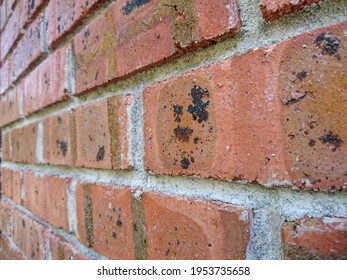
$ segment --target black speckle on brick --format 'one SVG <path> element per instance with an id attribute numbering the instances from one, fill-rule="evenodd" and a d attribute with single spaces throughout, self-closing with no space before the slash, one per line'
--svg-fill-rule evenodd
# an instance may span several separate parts
<path id="1" fill-rule="evenodd" d="M 121 220 L 119 218 L 116 223 L 118 227 L 122 227 L 123 224 Z"/>
<path id="2" fill-rule="evenodd" d="M 198 86 L 194 85 L 194 86 L 191 90 L 190 94 L 193 100 L 193 105 L 189 105 L 187 109 L 188 112 L 193 116 L 193 120 L 197 120 L 200 123 L 204 121 L 206 122 L 208 120 L 209 114 L 207 110 L 205 109 L 209 106 L 210 102 L 208 99 L 205 103 L 204 101 L 204 97 L 209 97 L 209 93 L 207 89 L 203 89 Z"/>
<path id="3" fill-rule="evenodd" d="M 333 151 L 337 151 L 335 150 L 340 147 L 343 142 L 339 135 L 335 135 L 331 132 L 333 131 L 329 131 L 326 135 L 319 138 L 320 141 L 324 144 L 328 144 L 333 146 Z"/>
<path id="4" fill-rule="evenodd" d="M 307 77 L 308 72 L 304 70 L 305 71 L 302 71 L 298 73 L 296 74 L 298 75 L 296 75 L 299 80 L 302 80 Z"/>
<path id="5" fill-rule="evenodd" d="M 117 238 L 117 234 L 114 230 L 112 233 L 112 237 L 115 238 Z"/>
<path id="6" fill-rule="evenodd" d="M 57 119 L 59 124 L 62 124 L 63 122 L 63 120 L 62 119 L 59 115 Z"/>
<path id="7" fill-rule="evenodd" d="M 322 50 L 322 54 L 325 55 L 327 54 L 331 56 L 337 54 L 338 52 L 339 46 L 340 44 L 340 40 L 331 33 L 329 32 L 323 32 L 325 33 L 321 33 L 316 39 L 315 42 L 320 49 Z"/>
<path id="8" fill-rule="evenodd" d="M 35 4 L 35 0 L 32 0 L 31 3 L 30 7 L 32 8 L 30 9 L 34 9 Z"/>
<path id="9" fill-rule="evenodd" d="M 314 147 L 316 142 L 315 140 L 311 139 L 308 144 L 309 144 L 310 147 Z"/>
<path id="10" fill-rule="evenodd" d="M 124 13 L 127 15 L 129 15 L 135 8 L 139 8 L 141 6 L 146 4 L 150 2 L 152 0 L 129 0 L 123 8 Z"/>
<path id="11" fill-rule="evenodd" d="M 174 134 L 176 139 L 183 142 L 188 142 L 189 140 L 190 135 L 193 133 L 193 129 L 192 129 L 188 127 L 183 127 L 177 126 L 174 130 Z"/>
<path id="12" fill-rule="evenodd" d="M 61 151 L 63 156 L 66 156 L 68 150 L 67 143 L 64 141 L 57 140 L 56 142 L 57 146 Z"/>
<path id="13" fill-rule="evenodd" d="M 198 144 L 198 141 L 201 139 L 199 137 L 195 137 L 193 140 L 194 144 Z"/>
<path id="14" fill-rule="evenodd" d="M 90 32 L 88 28 L 84 33 L 84 37 L 87 38 L 90 36 Z"/>
<path id="15" fill-rule="evenodd" d="M 98 162 L 103 160 L 105 155 L 105 149 L 103 145 L 102 147 L 100 147 L 98 152 L 96 156 L 96 161 Z"/>
<path id="16" fill-rule="evenodd" d="M 181 161 L 181 167 L 184 169 L 188 169 L 190 164 L 190 162 L 188 158 L 183 158 Z"/>
<path id="17" fill-rule="evenodd" d="M 184 114 L 183 113 L 183 106 L 177 105 L 173 105 L 173 109 L 175 114 L 180 115 Z"/>

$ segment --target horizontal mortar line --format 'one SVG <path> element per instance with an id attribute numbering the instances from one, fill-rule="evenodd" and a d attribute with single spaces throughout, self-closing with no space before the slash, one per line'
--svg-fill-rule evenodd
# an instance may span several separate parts
<path id="1" fill-rule="evenodd" d="M 17 204 L 9 198 L 3 195 L 2 194 L 1 200 L 3 200 L 8 203 L 15 208 L 22 212 L 26 217 L 30 218 L 41 225 L 47 228 L 53 233 L 57 234 L 58 236 L 62 237 L 73 244 L 77 250 L 79 252 L 88 257 L 107 260 L 108 258 L 98 253 L 94 250 L 91 248 L 87 248 L 86 246 L 79 242 L 77 236 L 73 234 L 70 234 L 61 229 L 57 229 L 57 228 L 38 217 L 23 206 Z M 18 251 L 23 252 L 17 247 L 19 246 L 15 246 L 20 250 Z"/>
<path id="2" fill-rule="evenodd" d="M 242 184 L 238 182 L 229 182 L 198 178 L 160 175 L 149 175 L 145 172 L 96 170 L 83 168 L 55 167 L 50 167 L 39 165 L 33 165 L 4 162 L 3 166 L 14 170 L 31 171 L 46 175 L 65 177 L 72 177 L 77 180 L 88 183 L 97 183 L 103 185 L 115 185 L 121 187 L 128 187 L 134 190 L 150 191 L 168 195 L 203 200 L 218 201 L 255 209 L 259 209 L 268 205 L 272 205 L 281 211 L 283 217 L 296 218 L 305 214 L 313 216 L 328 215 L 332 215 L 347 216 L 347 193 L 335 193 L 313 192 L 305 190 L 297 190 L 281 187 L 268 188 L 255 184 Z"/>
<path id="3" fill-rule="evenodd" d="M 186 53 L 179 57 L 166 63 L 148 69 L 133 75 L 125 79 L 120 78 L 114 83 L 108 83 L 91 90 L 84 95 L 73 95 L 78 100 L 77 104 L 82 105 L 86 103 L 96 101 L 104 98 L 103 94 L 123 93 L 132 92 L 158 82 L 175 77 L 211 64 L 223 61 L 233 56 L 242 54 L 260 47 L 266 47 L 286 40 L 295 35 L 322 27 L 328 26 L 341 21 L 347 18 L 345 14 L 343 18 L 338 20 L 334 19 L 330 22 L 323 25 L 317 24 L 303 31 L 292 30 L 280 33 L 281 37 L 271 41 L 264 38 L 258 38 L 265 35 L 260 30 L 259 35 L 256 30 L 249 36 L 246 34 L 249 32 L 242 31 L 234 37 L 220 41 L 215 44 Z M 50 112 L 49 107 L 40 111 L 39 115 L 44 116 Z M 17 121 L 10 126 L 17 126 Z M 31 115 L 25 119 L 31 119 Z M 235 50 L 233 44 L 237 45 Z M 204 59 L 199 58 L 204 56 Z M 36 112 L 33 116 L 34 119 Z M 59 104 L 53 106 L 58 106 Z"/>

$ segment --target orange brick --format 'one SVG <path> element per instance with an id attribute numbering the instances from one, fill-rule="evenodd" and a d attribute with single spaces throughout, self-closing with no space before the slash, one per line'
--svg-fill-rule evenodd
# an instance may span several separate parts
<path id="1" fill-rule="evenodd" d="M 310 218 L 306 216 L 305 217 L 292 222 L 285 222 L 282 226 L 282 238 L 284 255 L 285 259 L 347 259 L 347 218 L 331 217 Z"/>
<path id="2" fill-rule="evenodd" d="M 270 20 L 274 20 L 279 18 L 286 14 L 288 14 L 304 8 L 305 6 L 310 5 L 314 3 L 317 3 L 321 0 L 295 0 L 297 1 L 289 0 L 281 0 L 277 1 L 267 0 L 262 0 L 261 3 L 260 7 L 264 18 Z"/>
<path id="3" fill-rule="evenodd" d="M 38 123 L 33 123 L 26 126 L 12 130 L 11 133 L 11 142 L 12 160 L 17 162 L 34 163 L 36 162 L 36 149 L 37 141 L 38 127 Z"/>
<path id="4" fill-rule="evenodd" d="M 67 189 L 72 180 L 68 178 L 61 178 L 50 176 L 46 176 L 30 172 L 24 172 L 23 187 L 25 195 L 23 204 L 27 209 L 40 218 L 58 228 L 62 228 L 66 231 L 69 231 L 67 203 Z"/>
<path id="5" fill-rule="evenodd" d="M 74 159 L 75 148 L 74 135 L 73 116 L 70 111 L 66 111 L 49 117 L 44 121 L 44 159 L 46 163 L 54 165 L 73 165 Z"/>
<path id="6" fill-rule="evenodd" d="M 135 259 L 135 251 L 132 222 L 130 190 L 122 188 L 119 189 L 109 186 L 92 185 L 79 183 L 76 190 L 77 220 L 78 236 L 80 241 L 84 244 L 92 247 L 97 251 L 104 255 L 113 259 Z"/>
<path id="7" fill-rule="evenodd" d="M 4 95 L 0 95 L 0 127 L 2 127 L 13 122 L 14 121 L 18 120 L 20 117 L 20 110 L 19 105 L 20 107 L 19 98 L 19 94 L 22 94 L 16 89 L 8 92 Z"/>
<path id="8" fill-rule="evenodd" d="M 4 133 L 3 131 L 1 134 L 2 152 L 2 160 L 6 161 L 10 159 L 11 158 L 10 141 L 10 132 Z"/>
<path id="9" fill-rule="evenodd" d="M 74 38 L 73 42 L 77 63 L 76 75 L 77 93 L 81 93 L 111 80 L 128 75 L 158 64 L 168 59 L 183 53 L 182 48 L 188 49 L 208 44 L 213 40 L 223 37 L 232 36 L 240 30 L 241 23 L 238 11 L 237 1 L 228 0 L 227 4 L 200 0 L 178 1 L 170 1 L 169 4 L 162 0 L 142 1 L 129 1 L 124 0 L 116 2 L 83 30 Z"/>
<path id="10" fill-rule="evenodd" d="M 156 194 L 148 193 L 144 193 L 143 198 L 143 202 L 145 214 L 147 245 L 147 253 L 149 259 L 245 259 L 246 255 L 246 250 L 250 235 L 250 231 L 253 218 L 253 214 L 251 210 L 223 203 L 200 201 L 189 199 L 183 199 Z"/>
<path id="11" fill-rule="evenodd" d="M 52 260 L 87 260 L 90 259 L 79 252 L 78 252 L 73 244 L 61 237 L 53 233 L 49 233 L 48 240 L 49 238 L 49 245 L 51 257 Z"/>
<path id="12" fill-rule="evenodd" d="M 267 185 L 286 184 L 290 183 L 301 188 L 327 190 L 346 190 L 346 177 L 344 161 L 347 155 L 347 147 L 344 143 L 347 138 L 346 124 L 343 120 L 347 118 L 346 99 L 343 93 L 347 86 L 345 77 L 347 66 L 346 61 L 340 58 L 346 56 L 347 42 L 344 32 L 347 22 L 339 24 L 300 35 L 283 43 L 254 51 L 216 63 L 147 87 L 143 92 L 144 115 L 145 157 L 145 169 L 157 174 L 194 175 L 230 180 L 238 180 L 242 179 Z"/>
<path id="13" fill-rule="evenodd" d="M 10 237 L 12 236 L 13 220 L 12 216 L 13 218 L 12 212 L 13 214 L 13 208 L 10 203 L 7 202 L 2 199 L 0 201 L 0 218 L 1 216 L 0 223 L 0 231 L 1 229 L 0 240 L 2 235 L 7 235 L 5 236 Z"/>
<path id="14" fill-rule="evenodd" d="M 25 215 L 21 212 L 19 210 L 15 209 L 13 213 L 14 224 L 13 239 L 14 242 L 17 246 L 24 254 L 28 259 L 43 259 L 44 253 L 44 244 L 46 241 L 46 229 L 40 224 Z"/>
<path id="15" fill-rule="evenodd" d="M 2 189 L 2 193 L 7 197 L 12 199 L 15 203 L 20 204 L 21 204 L 22 178 L 22 172 L 8 169 L 6 168 L 2 168 L 1 171 L 2 177 L 1 175 Z"/>

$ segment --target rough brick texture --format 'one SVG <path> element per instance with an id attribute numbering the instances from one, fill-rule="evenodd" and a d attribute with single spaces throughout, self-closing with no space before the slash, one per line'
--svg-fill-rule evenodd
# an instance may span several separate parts
<path id="1" fill-rule="evenodd" d="M 249 52 L 229 59 L 150 86 L 143 91 L 145 118 L 144 128 L 145 140 L 145 168 L 157 174 L 194 175 L 232 180 L 247 180 L 269 185 L 286 180 L 299 187 L 309 188 L 346 190 L 346 177 L 344 161 L 347 155 L 347 147 L 343 141 L 347 138 L 345 121 L 347 117 L 345 92 L 347 88 L 346 79 L 347 60 L 342 58 L 346 57 L 347 41 L 345 33 L 347 22 L 330 27 L 303 34 L 278 45 Z M 318 160 L 324 155 L 324 162 Z M 334 91 L 335 87 L 343 90 Z"/>
<path id="2" fill-rule="evenodd" d="M 264 17 L 265 18 L 269 20 L 274 20 L 279 18 L 286 14 L 288 14 L 298 10 L 303 9 L 306 5 L 310 5 L 314 3 L 317 3 L 321 0 L 281 0 L 277 1 L 267 0 L 262 0 L 260 8 Z"/>
<path id="3" fill-rule="evenodd" d="M 287 259 L 347 259 L 347 218 L 331 217 L 314 218 L 304 217 L 304 218 L 291 222 L 285 222 L 282 226 L 282 237 L 284 256 Z"/>
<path id="4" fill-rule="evenodd" d="M 176 199 L 177 198 L 145 193 L 143 199 L 146 226 L 147 246 L 148 259 L 245 259 L 245 255 L 249 238 L 253 215 L 251 210 L 220 203 L 209 203 L 191 200 Z"/>
<path id="5" fill-rule="evenodd" d="M 346 259 L 347 179 L 347 1 L 291 0 L 268 1 L 208 0 L 0 0 L 0 259 L 88 260 L 93 259 L 137 260 L 162 259 Z"/>

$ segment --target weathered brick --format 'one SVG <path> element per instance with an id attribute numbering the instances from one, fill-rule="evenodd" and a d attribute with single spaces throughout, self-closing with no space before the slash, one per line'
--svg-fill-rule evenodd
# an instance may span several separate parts
<path id="1" fill-rule="evenodd" d="M 4 95 L 0 95 L 0 116 L 1 114 L 0 123 L 0 127 L 2 127 L 15 121 L 19 119 L 20 117 L 20 109 L 19 94 L 21 94 L 20 90 L 19 89 L 15 89 L 8 92 Z"/>
<path id="2" fill-rule="evenodd" d="M 2 168 L 1 171 L 2 193 L 7 197 L 13 200 L 16 204 L 21 204 L 22 181 L 22 172 L 5 168 Z"/>
<path id="3" fill-rule="evenodd" d="M 73 165 L 75 156 L 74 128 L 73 121 L 73 116 L 70 111 L 66 111 L 49 117 L 44 121 L 44 136 L 43 140 L 44 146 L 44 160 L 47 164 L 58 165 Z"/>
<path id="4" fill-rule="evenodd" d="M 51 224 L 57 228 L 61 228 L 68 232 L 69 229 L 67 203 L 67 189 L 71 181 L 69 178 L 60 178 L 51 176 L 47 176 L 31 172 L 24 172 L 23 185 L 24 192 L 23 205 L 34 214 L 43 220 Z"/>
<path id="5" fill-rule="evenodd" d="M 122 188 L 117 188 L 109 186 L 92 185 L 79 183 L 76 190 L 76 203 L 78 236 L 80 241 L 84 244 L 93 248 L 100 253 L 113 259 L 134 259 L 135 255 L 134 241 L 132 223 L 130 189 Z"/>
<path id="6" fill-rule="evenodd" d="M 16 162 L 32 163 L 36 163 L 36 150 L 37 144 L 38 128 L 38 124 L 37 122 L 18 128 L 11 131 L 11 150 L 12 152 L 11 159 Z"/>
<path id="7" fill-rule="evenodd" d="M 11 244 L 9 239 L 7 237 L 3 236 L 1 237 L 0 238 L 0 260 L 24 260 L 25 258 L 21 252 Z"/>
<path id="8" fill-rule="evenodd" d="M 223 203 L 200 201 L 189 199 L 184 199 L 149 193 L 143 193 L 143 200 L 146 224 L 147 252 L 149 259 L 245 259 L 246 255 L 246 250 L 250 235 L 250 231 L 253 218 L 253 214 L 251 210 Z"/>
<path id="9" fill-rule="evenodd" d="M 143 91 L 145 151 L 145 169 L 158 174 L 195 175 L 232 180 L 244 180 L 270 185 L 286 182 L 302 188 L 329 190 L 346 190 L 346 175 L 343 162 L 347 155 L 347 147 L 344 143 L 347 129 L 346 124 L 343 120 L 347 118 L 346 99 L 344 92 L 347 87 L 345 76 L 347 67 L 346 60 L 347 39 L 344 33 L 347 22 L 339 24 L 300 35 L 283 43 L 243 54 L 150 86 Z"/>
<path id="10" fill-rule="evenodd" d="M 38 17 L 28 28 L 22 39 L 20 41 L 14 51 L 13 56 L 13 66 L 12 70 L 13 74 L 13 81 L 17 80 L 20 75 L 31 65 L 37 60 L 45 54 L 46 50 L 46 46 L 44 41 L 41 35 L 41 30 L 42 18 Z"/>
<path id="11" fill-rule="evenodd" d="M 178 0 L 172 1 L 161 0 L 145 1 L 128 1 L 122 0 L 115 3 L 76 36 L 73 41 L 77 62 L 76 76 L 77 84 L 76 92 L 80 93 L 109 81 L 143 69 L 149 66 L 157 64 L 167 59 L 183 53 L 182 48 L 187 49 L 208 44 L 210 39 L 214 40 L 222 37 L 231 36 L 239 31 L 241 24 L 238 11 L 237 1 L 230 0 L 225 3 L 198 0 L 182 1 Z"/>
<path id="12" fill-rule="evenodd" d="M 262 0 L 261 3 L 260 7 L 263 14 L 263 17 L 268 20 L 274 20 L 279 18 L 286 14 L 288 14 L 304 8 L 305 6 L 310 5 L 314 3 L 317 3 L 321 0 L 281 0 L 277 1 L 267 0 Z"/>
<path id="13" fill-rule="evenodd" d="M 6 235 L 7 237 L 11 237 L 12 235 L 12 228 L 13 223 L 12 218 L 12 213 L 13 209 L 11 205 L 7 202 L 6 203 L 3 199 L 1 200 L 0 201 L 0 218 L 1 216 L 0 225 L 0 229 L 2 233 L 0 236 L 1 239 L 1 235 Z"/>
<path id="14" fill-rule="evenodd" d="M 10 86 L 12 82 L 12 59 L 10 58 L 1 64 L 0 62 L 0 95 L 4 93 Z"/>
<path id="15" fill-rule="evenodd" d="M 285 259 L 347 259 L 347 218 L 331 217 L 310 218 L 306 216 L 305 217 L 295 221 L 282 223 L 282 238 L 284 255 Z"/>
<path id="16" fill-rule="evenodd" d="M 48 23 L 47 28 L 47 42 L 49 46 L 55 46 L 62 38 L 65 35 L 81 22 L 81 20 L 91 12 L 91 10 L 95 9 L 97 5 L 101 4 L 107 0 L 91 0 L 87 1 L 83 0 L 72 0 L 68 1 L 60 0 L 51 0 L 46 8 L 45 17 Z"/>
<path id="17" fill-rule="evenodd" d="M 10 148 L 10 132 L 3 132 L 1 133 L 2 153 L 2 160 L 6 161 L 11 159 Z"/>
<path id="18" fill-rule="evenodd" d="M 129 128 L 128 112 L 132 105 L 134 98 L 130 95 L 120 95 L 92 103 L 79 107 L 75 110 L 76 138 L 77 146 L 77 166 L 109 169 L 130 169 Z"/>
<path id="19" fill-rule="evenodd" d="M 30 218 L 18 210 L 14 208 L 13 215 L 14 222 L 13 235 L 13 241 L 17 246 L 24 254 L 28 259 L 43 259 L 44 255 L 44 243 L 46 243 L 46 229 L 40 224 Z"/>
<path id="20" fill-rule="evenodd" d="M 79 252 L 78 251 L 73 244 L 61 237 L 53 233 L 49 233 L 48 239 L 49 241 L 50 256 L 52 260 L 88 260 L 89 258 Z"/>

